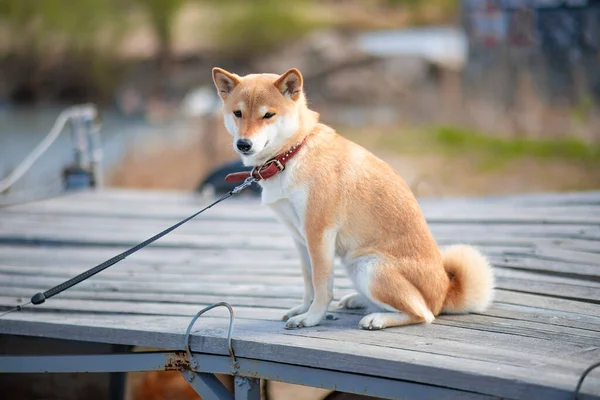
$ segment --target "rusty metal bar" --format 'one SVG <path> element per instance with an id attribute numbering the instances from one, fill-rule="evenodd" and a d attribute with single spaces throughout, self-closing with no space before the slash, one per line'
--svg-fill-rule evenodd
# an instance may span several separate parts
<path id="1" fill-rule="evenodd" d="M 434 399 L 445 400 L 492 400 L 493 396 L 428 385 L 419 383 L 303 366 L 242 358 L 237 357 L 239 368 L 236 375 L 256 379 L 265 379 L 335 390 L 342 392 L 353 393 L 394 400 L 401 393 L 404 397 L 416 400 Z M 146 352 L 122 354 L 44 356 L 0 356 L 0 373 L 70 373 L 85 372 L 89 373 L 167 370 L 189 371 L 193 368 L 182 350 L 173 352 Z M 192 353 L 197 363 L 196 372 L 223 374 L 231 374 L 231 358 L 227 355 L 217 355 L 198 353 Z M 573 394 L 566 391 L 546 400 L 563 399 Z"/>
<path id="2" fill-rule="evenodd" d="M 33 356 L 0 356 L 0 373 L 75 373 L 79 372 L 92 373 L 119 372 L 164 370 L 169 371 L 178 371 L 191 369 L 184 352 L 148 352 L 146 353 L 109 354 L 77 355 Z"/>

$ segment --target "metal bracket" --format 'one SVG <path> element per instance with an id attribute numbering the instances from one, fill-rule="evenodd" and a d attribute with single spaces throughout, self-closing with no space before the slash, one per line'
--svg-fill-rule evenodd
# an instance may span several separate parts
<path id="1" fill-rule="evenodd" d="M 235 376 L 235 400 L 260 400 L 261 391 L 260 390 L 260 379 L 244 377 L 240 376 Z"/>
<path id="2" fill-rule="evenodd" d="M 190 371 L 182 371 L 181 373 L 195 391 L 205 400 L 234 400 L 234 396 L 230 393 L 224 385 L 218 380 L 216 376 L 210 373 L 206 373 Z"/>
<path id="3" fill-rule="evenodd" d="M 185 337 L 185 344 L 184 344 L 187 357 L 191 367 L 191 371 L 197 372 L 198 368 L 198 362 L 193 356 L 190 349 L 190 337 L 192 328 L 198 318 L 207 311 L 220 306 L 226 307 L 230 314 L 227 341 L 228 351 L 232 364 L 231 375 L 236 375 L 239 369 L 239 364 L 235 356 L 232 346 L 232 336 L 234 317 L 234 310 L 227 302 L 219 302 L 206 307 L 197 313 L 192 319 L 187 329 Z M 191 381 L 195 375 L 190 373 L 188 380 Z"/>

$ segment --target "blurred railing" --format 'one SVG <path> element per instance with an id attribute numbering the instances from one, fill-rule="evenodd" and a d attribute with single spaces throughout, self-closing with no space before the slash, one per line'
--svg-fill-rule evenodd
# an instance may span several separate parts
<path id="1" fill-rule="evenodd" d="M 600 0 L 463 0 L 462 5 L 462 23 L 468 39 L 468 57 L 462 77 L 464 103 L 471 111 L 469 118 L 482 129 L 510 131 L 536 136 L 559 136 L 567 134 L 574 134 L 585 140 L 600 142 Z"/>
<path id="2" fill-rule="evenodd" d="M 64 189 L 72 189 L 84 187 L 99 187 L 103 186 L 103 180 L 101 164 L 103 156 L 99 133 L 99 126 L 96 122 L 98 114 L 96 106 L 89 104 L 66 108 L 59 114 L 54 124 L 48 133 L 30 153 L 26 155 L 13 171 L 0 181 L 0 195 L 10 195 L 10 190 L 31 168 L 37 160 L 47 152 L 70 122 L 72 140 L 74 152 L 74 162 L 63 170 Z M 7 200 L 3 198 L 2 204 Z"/>

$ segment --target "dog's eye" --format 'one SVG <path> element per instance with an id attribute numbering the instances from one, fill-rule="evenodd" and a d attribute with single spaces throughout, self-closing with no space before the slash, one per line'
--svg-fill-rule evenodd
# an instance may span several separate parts
<path id="1" fill-rule="evenodd" d="M 237 110 L 233 111 L 234 116 L 237 118 L 241 118 L 242 116 L 242 112 L 240 110 Z"/>
<path id="2" fill-rule="evenodd" d="M 272 113 L 268 112 L 263 116 L 263 119 L 268 119 L 272 118 L 275 114 L 276 113 Z"/>

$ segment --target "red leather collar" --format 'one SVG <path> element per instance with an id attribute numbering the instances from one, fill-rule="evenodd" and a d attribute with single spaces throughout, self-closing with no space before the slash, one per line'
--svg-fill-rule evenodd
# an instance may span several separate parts
<path id="1" fill-rule="evenodd" d="M 305 142 L 307 138 L 306 136 L 299 144 L 293 146 L 285 152 L 280 154 L 261 165 L 255 167 L 250 171 L 239 172 L 228 174 L 225 178 L 226 181 L 231 182 L 241 182 L 252 176 L 257 181 L 269 179 L 283 171 L 287 162 L 297 153 Z"/>

